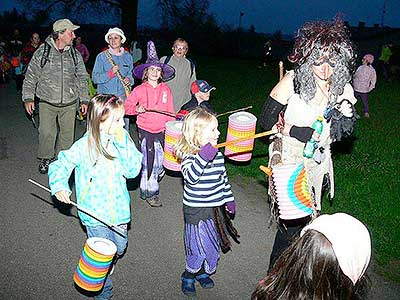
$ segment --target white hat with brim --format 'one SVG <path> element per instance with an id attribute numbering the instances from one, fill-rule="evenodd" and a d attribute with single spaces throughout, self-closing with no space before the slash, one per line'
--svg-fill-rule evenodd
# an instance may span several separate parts
<path id="1" fill-rule="evenodd" d="M 72 31 L 76 30 L 81 27 L 77 25 L 75 25 L 68 19 L 60 19 L 53 23 L 53 31 L 56 32 L 60 32 L 67 29 Z"/>
<path id="2" fill-rule="evenodd" d="M 106 34 L 105 36 L 105 40 L 109 45 L 109 35 L 113 34 L 113 33 L 118 35 L 121 36 L 121 42 L 125 44 L 126 38 L 123 31 L 119 28 L 115 27 L 116 28 L 110 28 Z"/>

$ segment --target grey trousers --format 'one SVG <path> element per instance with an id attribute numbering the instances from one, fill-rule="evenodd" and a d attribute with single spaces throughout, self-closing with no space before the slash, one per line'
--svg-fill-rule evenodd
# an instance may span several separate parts
<path id="1" fill-rule="evenodd" d="M 59 151 L 69 149 L 74 141 L 74 136 L 76 112 L 76 103 L 65 107 L 57 107 L 40 101 L 39 106 L 39 117 L 40 121 L 39 126 L 39 137 L 38 158 L 43 159 L 50 159 L 56 156 Z"/>

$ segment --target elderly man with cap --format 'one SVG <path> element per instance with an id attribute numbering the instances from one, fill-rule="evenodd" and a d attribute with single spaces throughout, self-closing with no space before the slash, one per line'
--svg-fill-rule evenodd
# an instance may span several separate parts
<path id="1" fill-rule="evenodd" d="M 121 29 L 116 27 L 109 29 L 105 36 L 105 40 L 108 44 L 108 48 L 97 55 L 92 74 L 93 83 L 97 84 L 97 92 L 104 94 L 112 94 L 120 98 L 125 101 L 131 90 L 131 86 L 133 85 L 134 81 L 132 73 L 133 69 L 133 59 L 129 52 L 126 51 L 122 45 L 126 40 L 124 33 Z M 124 117 L 125 125 L 125 129 L 129 130 L 129 119 Z"/>
<path id="2" fill-rule="evenodd" d="M 86 114 L 89 99 L 88 90 L 88 75 L 81 55 L 72 47 L 75 36 L 74 31 L 80 28 L 67 19 L 60 19 L 53 24 L 53 32 L 35 52 L 28 66 L 23 85 L 22 98 L 27 114 L 32 115 L 34 108 L 34 94 L 39 98 L 39 116 L 40 120 L 39 131 L 39 141 L 38 158 L 40 159 L 39 172 L 43 174 L 47 173 L 49 164 L 54 158 L 58 151 L 69 149 L 74 140 L 75 118 L 77 107 L 81 104 L 82 113 Z"/>

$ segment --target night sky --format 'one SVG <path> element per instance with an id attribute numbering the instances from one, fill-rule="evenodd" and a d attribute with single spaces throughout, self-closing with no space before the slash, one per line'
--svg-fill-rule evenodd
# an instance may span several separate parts
<path id="1" fill-rule="evenodd" d="M 242 20 L 242 27 L 248 29 L 250 25 L 254 25 L 257 32 L 261 32 L 272 33 L 280 29 L 285 34 L 293 34 L 305 21 L 320 20 L 330 20 L 338 13 L 342 13 L 344 20 L 349 21 L 350 25 L 357 25 L 359 21 L 366 22 L 366 26 L 371 26 L 376 23 L 381 24 L 383 6 L 386 1 L 386 12 L 384 16 L 384 25 L 392 27 L 400 28 L 400 0 L 338 0 L 326 1 L 306 0 L 302 1 L 298 0 L 210 0 L 210 12 L 216 16 L 219 24 L 227 24 L 234 28 L 238 27 L 240 12 L 244 13 Z M 159 26 L 159 10 L 155 7 L 156 0 L 139 0 L 139 11 L 138 22 L 139 26 L 148 25 Z M 18 6 L 17 1 L 7 0 L 1 0 L 0 11 L 10 9 L 14 6 Z M 86 22 L 93 22 L 91 19 Z"/>

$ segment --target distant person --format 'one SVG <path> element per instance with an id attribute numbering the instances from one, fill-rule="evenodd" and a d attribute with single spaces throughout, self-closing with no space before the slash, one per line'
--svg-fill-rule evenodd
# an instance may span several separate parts
<path id="1" fill-rule="evenodd" d="M 16 83 L 16 89 L 19 94 L 22 90 L 23 78 L 23 71 L 24 67 L 23 63 L 21 59 L 21 52 L 20 52 L 15 48 L 13 48 L 11 54 L 11 61 L 13 76 Z"/>
<path id="2" fill-rule="evenodd" d="M 315 299 L 338 300 L 365 300 L 369 287 L 369 279 L 364 275 L 369 264 L 371 255 L 371 240 L 370 235 L 365 225 L 355 218 L 345 213 L 337 213 L 332 215 L 321 215 L 303 229 L 300 235 L 292 244 L 279 258 L 274 267 L 265 278 L 259 281 L 258 285 L 251 297 L 252 300 L 284 300 L 298 299 L 311 300 Z"/>
<path id="3" fill-rule="evenodd" d="M 173 55 L 165 56 L 160 59 L 161 63 L 166 63 L 172 66 L 175 70 L 175 76 L 172 78 L 165 78 L 167 84 L 171 90 L 174 100 L 174 108 L 175 112 L 178 112 L 184 103 L 188 101 L 191 97 L 191 83 L 196 80 L 196 71 L 195 66 L 192 60 L 186 57 L 189 48 L 187 41 L 181 38 L 177 38 L 174 42 L 172 47 Z"/>
<path id="4" fill-rule="evenodd" d="M 183 196 L 184 238 L 186 261 L 185 269 L 181 276 L 181 289 L 184 294 L 190 296 L 196 294 L 196 280 L 204 288 L 209 289 L 214 287 L 214 282 L 210 277 L 216 272 L 221 250 L 225 253 L 230 250 L 230 243 L 226 231 L 230 224 L 235 242 L 239 237 L 230 220 L 234 218 L 236 211 L 236 203 L 233 195 L 224 164 L 224 157 L 215 146 L 220 135 L 217 118 L 212 113 L 199 106 L 185 117 L 182 130 L 182 136 L 175 147 L 176 155 L 181 162 L 181 166 L 184 188 Z"/>
<path id="5" fill-rule="evenodd" d="M 191 100 L 183 105 L 178 113 L 179 117 L 184 117 L 187 113 L 196 108 L 200 106 L 201 107 L 206 109 L 211 112 L 215 112 L 214 111 L 209 101 L 211 91 L 217 89 L 204 80 L 195 80 L 191 85 L 191 92 L 192 96 Z"/>
<path id="6" fill-rule="evenodd" d="M 74 140 L 76 110 L 80 102 L 82 113 L 86 115 L 88 99 L 88 75 L 81 55 L 73 47 L 74 31 L 80 27 L 75 25 L 68 19 L 61 19 L 54 22 L 52 33 L 34 53 L 28 66 L 23 85 L 22 98 L 27 114 L 32 115 L 35 108 L 34 101 L 35 94 L 39 99 L 39 141 L 38 158 L 40 159 L 39 172 L 43 174 L 47 173 L 49 164 L 54 158 L 58 151 L 70 148 Z"/>
<path id="7" fill-rule="evenodd" d="M 90 55 L 89 51 L 85 44 L 82 43 L 82 35 L 81 37 L 80 35 L 76 37 L 75 42 L 75 47 L 81 54 L 85 64 L 88 62 Z"/>
<path id="8" fill-rule="evenodd" d="M 142 84 L 134 88 L 132 92 L 127 99 L 125 105 L 127 115 L 137 115 L 137 124 L 141 151 L 144 155 L 142 165 L 143 165 L 140 183 L 140 197 L 153 207 L 162 207 L 162 202 L 159 196 L 160 185 L 159 184 L 165 173 L 163 166 L 164 146 L 164 141 L 166 126 L 166 122 L 174 120 L 174 104 L 172 94 L 169 88 L 163 81 L 164 76 L 169 77 L 173 75 L 174 69 L 170 66 L 159 61 L 154 43 L 150 40 L 147 45 L 147 58 L 146 63 L 136 66 L 133 71 L 134 75 L 142 80 Z"/>
<path id="9" fill-rule="evenodd" d="M 23 74 L 25 75 L 27 67 L 35 51 L 37 50 L 41 43 L 40 37 L 38 33 L 34 32 L 31 36 L 28 42 L 23 49 L 21 55 L 21 59 L 24 66 L 24 69 Z"/>
<path id="10" fill-rule="evenodd" d="M 124 49 L 123 45 L 126 40 L 124 33 L 120 28 L 115 27 L 109 29 L 105 36 L 105 40 L 108 44 L 108 48 L 97 55 L 92 73 L 92 79 L 94 84 L 97 84 L 97 92 L 100 94 L 113 94 L 125 101 L 131 90 L 134 83 L 133 74 L 133 64 L 132 57 L 129 52 Z M 124 118 L 125 124 L 125 129 L 129 131 L 129 118 Z"/>
<path id="11" fill-rule="evenodd" d="M 112 241 L 117 247 L 116 258 L 113 263 L 124 254 L 128 241 L 128 224 L 131 220 L 130 196 L 126 186 L 126 179 L 134 178 L 140 173 L 142 155 L 136 148 L 128 133 L 123 128 L 124 105 L 122 100 L 113 95 L 103 95 L 99 94 L 90 101 L 88 111 L 88 122 L 87 133 L 72 145 L 70 149 L 60 152 L 57 160 L 50 164 L 49 171 L 49 182 L 52 194 L 60 201 L 70 205 L 70 196 L 72 192 L 69 184 L 69 180 L 73 171 L 75 180 L 77 204 L 108 222 L 116 224 L 126 237 L 119 234 L 98 220 L 80 211 L 78 213 L 81 223 L 85 226 L 88 238 L 94 237 L 105 238 Z M 100 294 L 96 295 L 94 299 L 110 299 L 112 295 L 112 282 L 110 278 L 112 270 L 107 276 Z"/>
<path id="12" fill-rule="evenodd" d="M 356 98 L 360 98 L 362 101 L 364 109 L 364 116 L 369 119 L 370 116 L 369 112 L 368 99 L 368 95 L 375 87 L 376 82 L 377 78 L 375 69 L 373 68 L 372 64 L 374 60 L 374 56 L 371 54 L 366 54 L 362 60 L 362 65 L 358 67 L 356 71 L 354 76 L 353 81 L 354 94 Z"/>
<path id="13" fill-rule="evenodd" d="M 382 72 L 382 75 L 385 81 L 389 80 L 390 78 L 390 60 L 393 53 L 392 54 L 392 50 L 393 44 L 391 43 L 387 44 L 384 44 L 381 49 L 381 54 L 379 58 L 379 60 Z"/>
<path id="14" fill-rule="evenodd" d="M 8 46 L 9 47 L 8 51 L 11 52 L 15 51 L 20 52 L 22 51 L 23 46 L 22 37 L 21 37 L 19 29 L 14 29 L 13 34 L 9 41 Z"/>
<path id="15" fill-rule="evenodd" d="M 260 68 L 263 67 L 265 68 L 266 67 L 271 63 L 272 51 L 272 44 L 271 40 L 269 40 L 264 44 L 263 48 L 263 52 L 262 63 L 260 67 Z"/>

